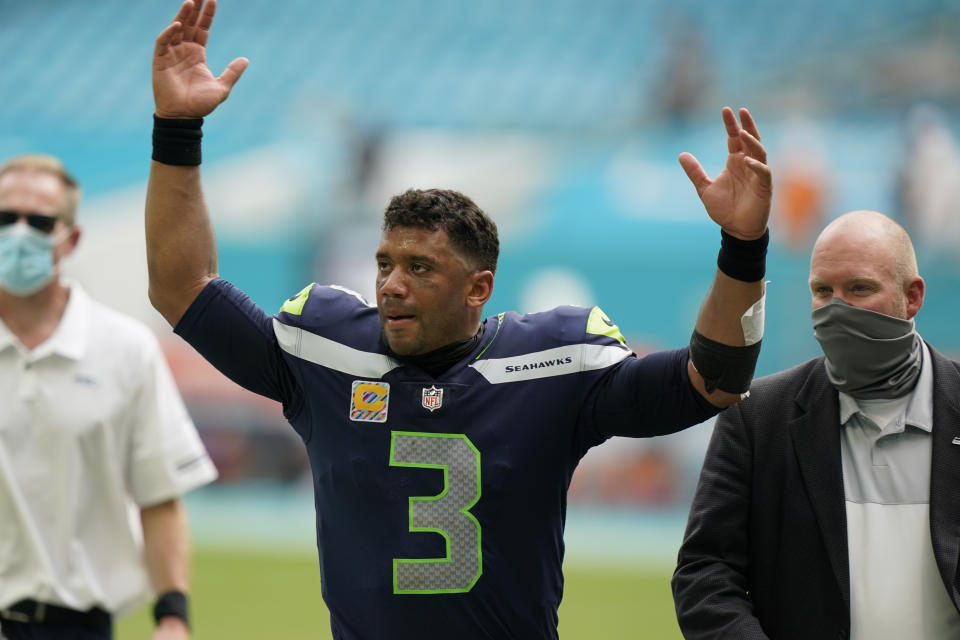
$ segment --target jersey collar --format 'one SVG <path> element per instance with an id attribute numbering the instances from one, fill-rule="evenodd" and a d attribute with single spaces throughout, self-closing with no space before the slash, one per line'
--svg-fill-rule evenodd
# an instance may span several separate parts
<path id="1" fill-rule="evenodd" d="M 481 323 L 476 334 L 467 340 L 450 344 L 430 352 L 414 356 L 403 356 L 393 353 L 381 331 L 381 345 L 388 356 L 404 364 L 413 365 L 425 371 L 432 377 L 436 378 L 449 370 L 468 355 L 474 352 L 481 341 L 484 333 L 484 323 Z"/>

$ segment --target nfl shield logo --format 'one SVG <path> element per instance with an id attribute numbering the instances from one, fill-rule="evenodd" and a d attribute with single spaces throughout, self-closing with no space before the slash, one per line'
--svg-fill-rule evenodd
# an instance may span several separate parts
<path id="1" fill-rule="evenodd" d="M 432 412 L 442 406 L 443 396 L 443 389 L 432 386 L 429 388 L 422 388 L 422 406 Z"/>

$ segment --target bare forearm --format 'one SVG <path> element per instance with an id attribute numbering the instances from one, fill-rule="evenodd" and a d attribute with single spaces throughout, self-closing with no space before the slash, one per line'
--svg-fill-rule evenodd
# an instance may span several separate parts
<path id="1" fill-rule="evenodd" d="M 696 329 L 701 335 L 715 341 L 731 346 L 744 346 L 745 342 L 741 320 L 744 313 L 763 296 L 764 288 L 763 281 L 745 282 L 735 279 L 717 270 L 713 284 L 704 301 L 697 318 Z"/>
<path id="2" fill-rule="evenodd" d="M 144 555 L 146 565 L 154 591 L 159 594 L 173 590 L 187 592 L 189 587 L 189 560 L 190 550 L 188 522 L 185 509 L 180 499 L 175 499 L 141 509 L 141 520 L 144 536 Z"/>
<path id="3" fill-rule="evenodd" d="M 145 224 L 149 281 L 149 296 L 153 305 L 172 326 L 176 325 L 188 307 L 209 281 L 217 276 L 217 255 L 214 234 L 202 192 L 199 166 L 171 166 L 153 161 L 147 191 Z"/>
<path id="4" fill-rule="evenodd" d="M 766 231 L 772 196 L 772 176 L 756 123 L 747 109 L 739 109 L 740 122 L 730 107 L 722 109 L 722 117 L 727 133 L 728 156 L 725 168 L 714 180 L 710 178 L 695 157 L 688 153 L 681 154 L 679 160 L 695 188 L 711 219 L 721 227 L 721 248 L 715 280 L 697 317 L 696 331 L 692 337 L 688 371 L 691 383 L 697 391 L 715 406 L 723 408 L 737 401 L 747 392 L 755 368 L 762 328 L 762 316 L 752 316 L 749 340 L 745 338 L 741 320 L 748 309 L 762 297 L 768 235 Z"/>
<path id="5" fill-rule="evenodd" d="M 697 318 L 696 327 L 697 333 L 715 342 L 732 347 L 742 347 L 746 346 L 742 319 L 746 311 L 764 295 L 764 281 L 748 282 L 737 280 L 717 270 L 714 282 L 704 301 Z M 716 406 L 722 408 L 729 406 L 741 398 L 740 394 L 717 389 L 707 392 L 707 385 L 695 367 L 692 358 L 688 363 L 688 373 L 694 388 L 710 402 Z"/>

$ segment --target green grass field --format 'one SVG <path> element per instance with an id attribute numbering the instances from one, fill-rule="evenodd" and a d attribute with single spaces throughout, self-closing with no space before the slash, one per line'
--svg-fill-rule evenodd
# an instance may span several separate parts
<path id="1" fill-rule="evenodd" d="M 283 640 L 321 640 L 331 638 L 327 612 L 320 595 L 319 570 L 314 556 L 285 555 L 267 552 L 228 552 L 199 549 L 194 553 L 191 604 L 193 620 L 193 637 L 197 640 L 258 640 L 279 638 Z M 560 609 L 560 636 L 565 640 L 602 640 L 641 639 L 669 640 L 681 637 L 675 620 L 669 586 L 669 572 L 662 570 L 617 570 L 576 568 L 567 569 L 564 600 Z M 117 640 L 146 640 L 153 629 L 147 606 L 117 625 Z"/>

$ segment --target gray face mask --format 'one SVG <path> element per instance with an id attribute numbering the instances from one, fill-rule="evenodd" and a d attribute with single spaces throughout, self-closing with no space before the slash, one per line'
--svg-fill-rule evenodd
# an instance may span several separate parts
<path id="1" fill-rule="evenodd" d="M 814 311 L 812 317 L 815 335 L 826 357 L 826 367 L 829 380 L 835 388 L 856 398 L 869 399 L 886 399 L 902 397 L 912 390 L 920 373 L 922 359 L 921 342 L 913 320 L 905 320 L 850 305 L 835 297 L 830 303 Z"/>

